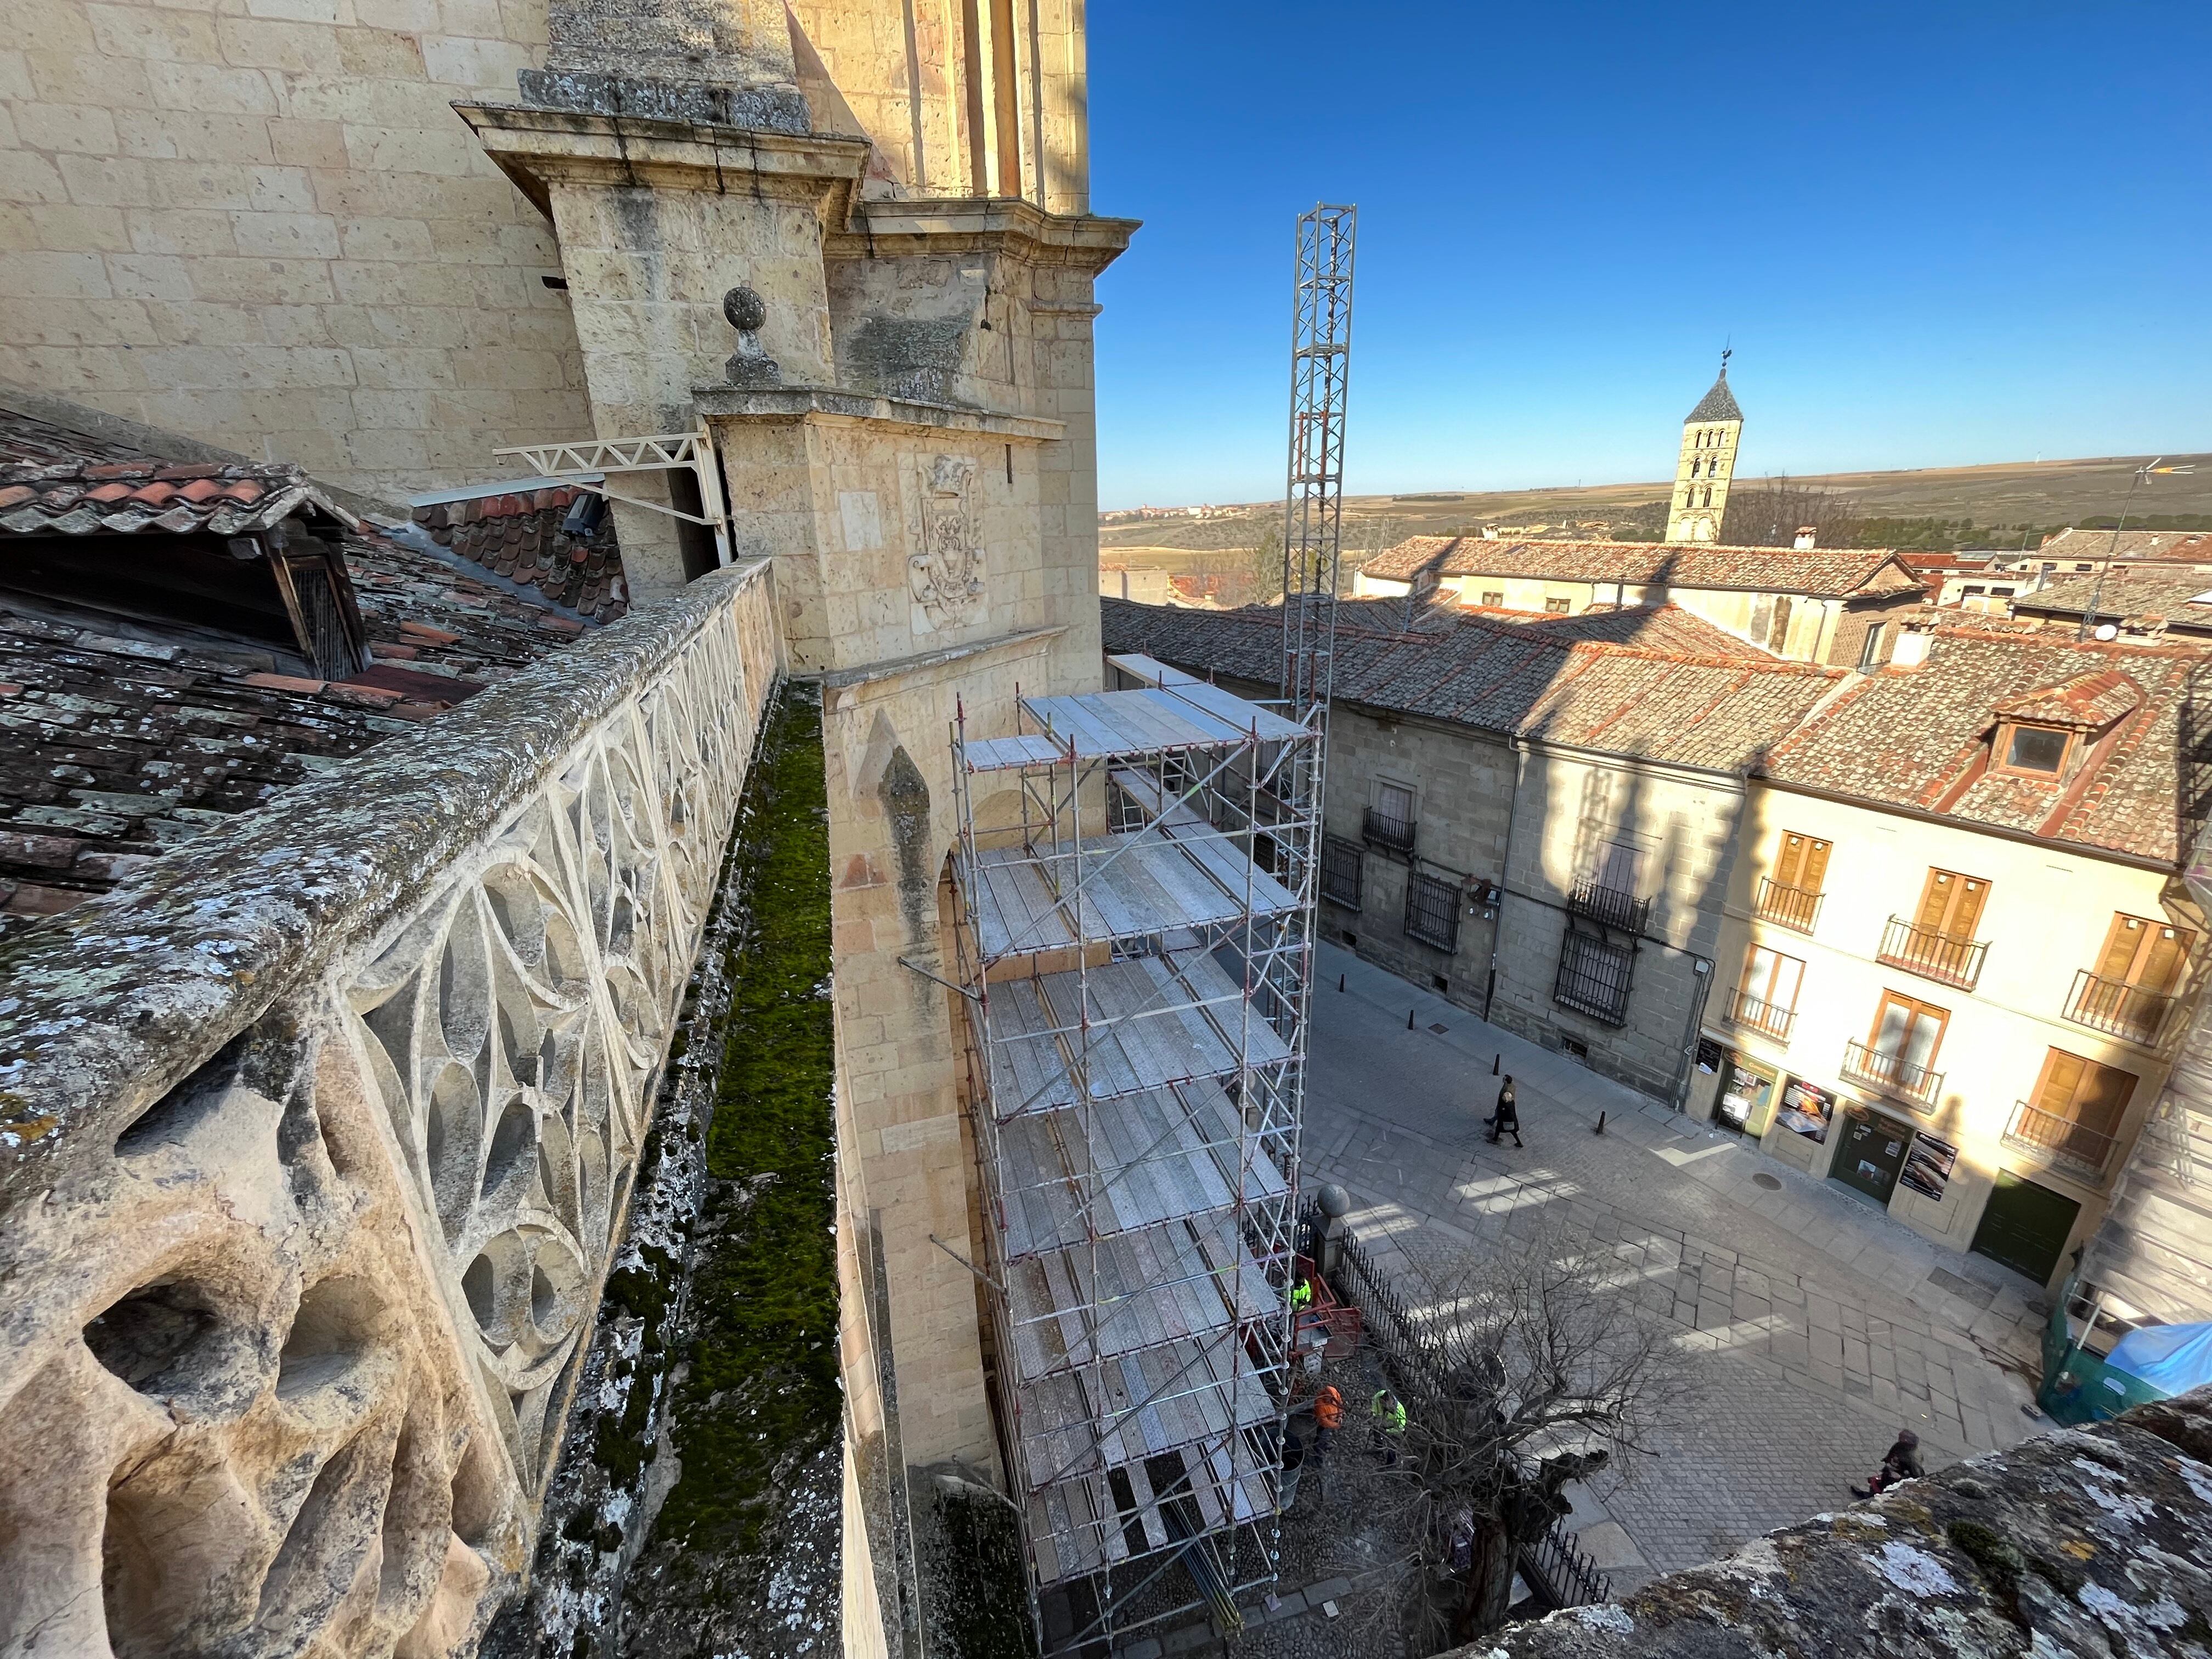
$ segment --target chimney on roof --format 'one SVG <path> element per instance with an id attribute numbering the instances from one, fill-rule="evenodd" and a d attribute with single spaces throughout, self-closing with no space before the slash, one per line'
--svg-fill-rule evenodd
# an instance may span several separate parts
<path id="1" fill-rule="evenodd" d="M 1888 665 L 1893 669 L 1916 670 L 1926 662 L 1932 645 L 1933 630 L 1908 627 L 1901 631 L 1894 645 Z"/>
<path id="2" fill-rule="evenodd" d="M 1796 550 L 1811 550 L 1814 549 L 1816 538 L 1816 526 L 1801 526 L 1796 529 L 1793 547 Z"/>
<path id="3" fill-rule="evenodd" d="M 1494 541 L 1498 538 L 1498 533 L 1495 526 L 1485 526 L 1481 531 L 1481 539 Z"/>

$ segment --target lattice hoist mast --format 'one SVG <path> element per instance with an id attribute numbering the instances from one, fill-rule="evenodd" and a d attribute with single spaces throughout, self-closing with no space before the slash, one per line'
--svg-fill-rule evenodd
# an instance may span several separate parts
<path id="1" fill-rule="evenodd" d="M 1285 514 L 1282 690 L 1294 720 L 1328 702 L 1331 687 L 1340 541 L 1341 489 L 1351 335 L 1357 207 L 1322 204 L 1299 218 L 1297 229 L 1288 467 Z"/>

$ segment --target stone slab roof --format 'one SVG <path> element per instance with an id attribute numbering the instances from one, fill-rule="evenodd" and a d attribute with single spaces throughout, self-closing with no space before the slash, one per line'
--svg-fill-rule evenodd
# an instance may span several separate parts
<path id="1" fill-rule="evenodd" d="M 343 550 L 374 661 L 341 682 L 302 676 L 278 649 L 194 628 L 123 619 L 7 591 L 0 582 L 0 934 L 106 890 L 151 858 L 232 816 L 266 806 L 289 787 L 326 773 L 389 736 L 406 732 L 556 650 L 586 631 L 586 624 L 358 528 L 344 532 Z M 113 482 L 167 481 L 164 475 L 194 471 L 117 453 L 115 446 L 0 411 L 0 456 L 57 477 L 122 463 L 135 470 Z M 292 468 L 202 471 L 198 475 L 285 473 Z"/>
<path id="2" fill-rule="evenodd" d="M 2180 856 L 2179 722 L 2184 704 L 2212 693 L 2212 658 L 2200 647 L 2079 642 L 2046 632 L 2023 633 L 1963 624 L 1936 630 L 1926 661 L 1915 668 L 1887 668 L 1864 677 L 1768 755 L 1765 771 L 1772 779 L 2172 864 Z M 1990 772 L 1990 746 L 2002 711 L 2050 706 L 2094 711 L 2106 718 L 2072 775 L 2050 781 Z"/>
<path id="3" fill-rule="evenodd" d="M 1816 598 L 1867 597 L 1917 589 L 1921 582 L 1894 553 L 1887 550 L 1807 550 L 1695 544 L 1559 540 L 1493 540 L 1475 537 L 1413 537 L 1365 562 L 1363 575 L 1410 582 L 1417 576 L 1493 576 L 1784 592 Z"/>
<path id="4" fill-rule="evenodd" d="M 2195 559 L 2212 563 L 2212 531 L 2151 532 L 2122 531 L 2116 552 L 2112 531 L 2071 528 L 2061 532 L 2043 543 L 2036 556 L 2041 560 L 2076 561 L 2093 559 Z"/>
<path id="5" fill-rule="evenodd" d="M 2195 617 L 2212 625 L 2212 570 L 2139 568 L 2110 571 L 2100 579 L 2093 574 L 2051 583 L 2037 592 L 2017 596 L 2013 603 L 2015 611 L 2076 617 L 2087 613 L 2094 601 L 2099 616 L 2110 620 Z"/>
<path id="6" fill-rule="evenodd" d="M 1561 633 L 1553 623 L 1629 629 L 1651 623 L 1662 636 L 1682 624 L 1662 609 L 1595 613 L 1595 618 L 1511 618 L 1497 612 L 1457 612 L 1449 629 L 1423 624 L 1397 632 L 1366 625 L 1377 611 L 1362 609 L 1358 624 L 1339 629 L 1334 690 L 1339 698 L 1381 709 L 1453 721 L 1555 743 L 1723 770 L 1748 769 L 1845 678 L 1842 671 L 1777 660 L 1732 640 L 1728 652 L 1684 651 Z M 1275 684 L 1281 651 L 1279 613 L 1269 607 L 1209 612 L 1102 599 L 1105 649 L 1142 652 L 1190 672 Z"/>
<path id="7" fill-rule="evenodd" d="M 1727 381 L 1724 365 L 1716 381 L 1686 418 L 1686 423 L 1709 421 L 1742 421 L 1741 411 Z"/>

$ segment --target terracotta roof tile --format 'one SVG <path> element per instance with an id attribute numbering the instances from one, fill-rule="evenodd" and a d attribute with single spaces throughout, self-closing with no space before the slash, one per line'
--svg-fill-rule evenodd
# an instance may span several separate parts
<path id="1" fill-rule="evenodd" d="M 1747 769 L 1844 678 L 1842 671 L 1780 661 L 1668 609 L 1591 613 L 1577 618 L 1524 617 L 1480 612 L 1422 616 L 1412 630 L 1376 626 L 1388 612 L 1365 607 L 1354 628 L 1339 628 L 1335 695 L 1349 702 L 1572 744 L 1721 769 Z M 1280 611 L 1267 607 L 1217 613 L 1108 599 L 1101 600 L 1107 649 L 1142 651 L 1184 669 L 1273 684 L 1279 669 Z M 1717 647 L 1681 649 L 1579 636 L 1558 624 L 1627 627 L 1654 619 L 1681 644 Z M 1370 606 L 1405 608 L 1401 600 L 1365 602 Z"/>
<path id="2" fill-rule="evenodd" d="M 1888 550 L 1835 550 L 1814 551 L 1703 544 L 1488 539 L 1477 537 L 1414 537 L 1374 556 L 1360 568 L 1365 577 L 1411 581 L 1418 576 L 1492 576 L 1753 590 L 1830 598 L 1905 591 L 1921 584 Z"/>

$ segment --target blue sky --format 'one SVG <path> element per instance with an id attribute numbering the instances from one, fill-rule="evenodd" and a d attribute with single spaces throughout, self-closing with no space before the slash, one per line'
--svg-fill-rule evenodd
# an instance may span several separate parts
<path id="1" fill-rule="evenodd" d="M 2212 448 L 2212 161 L 2203 109 L 2212 69 L 2212 5 L 1728 4 L 1308 4 L 1305 0 L 1096 0 L 1089 6 L 1093 210 L 1146 221 L 1130 251 L 1101 278 L 1097 335 L 1102 505 L 1267 499 L 1281 494 L 1291 221 L 1320 198 L 1361 208 L 1346 487 L 1355 492 L 1540 486 L 1671 477 L 1675 428 L 1710 382 L 1724 340 L 1747 422 L 1741 471 L 1750 475 Z"/>

